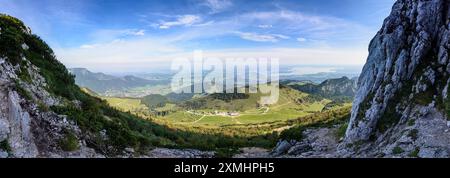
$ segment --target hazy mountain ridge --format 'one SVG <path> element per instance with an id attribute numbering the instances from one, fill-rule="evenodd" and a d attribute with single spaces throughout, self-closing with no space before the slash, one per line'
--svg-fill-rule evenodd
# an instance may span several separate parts
<path id="1" fill-rule="evenodd" d="M 310 67 L 304 66 L 281 66 L 280 69 L 280 79 L 284 81 L 288 80 L 301 81 L 311 81 L 315 83 L 321 83 L 325 81 L 325 80 L 346 77 L 353 79 L 358 77 L 361 71 L 362 66 L 347 66 L 335 67 L 327 66 L 329 67 L 314 66 Z M 315 71 L 316 67 L 318 69 L 327 68 L 328 72 Z M 302 72 L 306 72 L 303 75 Z"/>
<path id="2" fill-rule="evenodd" d="M 346 77 L 341 77 L 343 78 L 329 79 L 328 79 L 319 84 L 315 84 L 310 82 L 305 82 L 301 84 L 293 84 L 289 86 L 300 91 L 308 93 L 317 95 L 328 98 L 343 97 L 347 97 L 351 99 L 355 94 L 356 93 L 357 83 L 356 84 L 357 79 L 356 78 L 350 79 Z"/>
<path id="3" fill-rule="evenodd" d="M 95 73 L 88 70 L 84 68 L 73 68 L 69 70 L 75 77 L 76 84 L 83 87 L 86 87 L 98 93 L 104 94 L 109 91 L 125 91 L 125 90 L 137 87 L 144 87 L 150 85 L 166 84 L 169 82 L 162 80 L 151 80 L 145 79 L 131 75 L 127 75 L 122 77 L 113 76 L 102 73 Z"/>

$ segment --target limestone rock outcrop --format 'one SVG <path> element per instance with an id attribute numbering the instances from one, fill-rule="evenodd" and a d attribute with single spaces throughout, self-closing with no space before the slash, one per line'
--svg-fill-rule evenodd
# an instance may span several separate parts
<path id="1" fill-rule="evenodd" d="M 344 154 L 357 154 L 361 156 L 442 157 L 448 157 L 450 152 L 450 136 L 448 124 L 449 103 L 448 90 L 450 83 L 450 63 L 449 59 L 450 39 L 450 0 L 399 0 L 394 4 L 391 14 L 385 20 L 381 29 L 372 40 L 369 46 L 369 55 L 358 81 L 358 88 L 353 105 L 351 117 L 344 142 L 341 146 L 342 150 L 353 150 Z"/>

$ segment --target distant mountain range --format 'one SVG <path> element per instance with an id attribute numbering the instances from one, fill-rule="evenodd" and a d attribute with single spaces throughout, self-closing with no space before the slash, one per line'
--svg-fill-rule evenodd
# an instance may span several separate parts
<path id="1" fill-rule="evenodd" d="M 357 78 L 355 77 L 351 79 L 345 76 L 340 78 L 334 79 L 328 79 L 319 84 L 314 83 L 310 81 L 300 81 L 296 82 L 290 81 L 288 85 L 293 88 L 300 91 L 307 93 L 313 94 L 328 98 L 332 98 L 334 99 L 338 97 L 340 98 L 345 97 L 350 99 L 354 96 L 357 89 Z"/>
<path id="2" fill-rule="evenodd" d="M 120 77 L 109 75 L 102 73 L 95 73 L 88 70 L 84 68 L 73 68 L 68 71 L 77 77 L 75 79 L 77 85 L 88 88 L 98 93 L 104 93 L 108 91 L 117 90 L 126 90 L 132 88 L 139 87 L 143 87 L 149 85 L 167 84 L 168 82 L 167 80 L 153 79 L 146 79 L 130 75 L 125 75 L 127 76 Z"/>
<path id="3" fill-rule="evenodd" d="M 161 85 L 169 87 L 170 77 L 171 75 L 166 74 L 154 75 L 148 74 L 117 76 L 92 72 L 84 68 L 73 68 L 68 70 L 77 77 L 75 79 L 77 85 L 88 88 L 96 93 L 100 95 L 110 96 L 141 97 L 151 94 L 166 94 L 155 92 L 145 93 L 151 90 L 161 90 L 153 87 L 157 85 Z M 285 79 L 281 79 L 281 84 L 289 85 L 293 88 L 303 92 L 320 95 L 320 96 L 329 98 L 335 96 L 346 96 L 352 98 L 356 89 L 355 76 L 352 80 L 346 77 L 338 78 L 333 74 L 317 74 L 317 76 L 313 75 L 306 75 L 312 78 L 309 79 L 305 76 L 296 76 L 299 78 Z M 334 77 L 338 79 L 329 79 Z M 320 84 L 316 83 L 323 82 Z"/>
<path id="4" fill-rule="evenodd" d="M 322 67 L 288 66 L 281 66 L 280 69 L 280 79 L 283 80 L 310 81 L 317 83 L 320 83 L 324 81 L 329 79 L 340 78 L 345 76 L 351 79 L 359 76 L 361 71 L 361 66 L 352 66 L 330 67 Z"/>

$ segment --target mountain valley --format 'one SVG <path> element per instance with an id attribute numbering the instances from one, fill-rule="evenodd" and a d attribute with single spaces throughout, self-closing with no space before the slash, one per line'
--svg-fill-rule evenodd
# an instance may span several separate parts
<path id="1" fill-rule="evenodd" d="M 450 102 L 448 94 L 450 83 L 450 2 L 446 0 L 397 0 L 381 28 L 369 44 L 369 54 L 359 77 L 340 75 L 343 71 L 300 75 L 289 74 L 296 69 L 285 70 L 279 82 L 278 102 L 270 104 L 262 104 L 261 97 L 265 96 L 261 88 L 255 93 L 236 91 L 246 91 L 246 87 L 235 87 L 235 92 L 223 93 L 177 93 L 171 90 L 171 80 L 173 74 L 151 73 L 127 75 L 114 75 L 92 72 L 84 68 L 67 69 L 59 60 L 50 46 L 19 19 L 5 14 L 0 14 L 0 158 L 215 158 L 360 158 L 435 158 L 450 157 Z M 256 36 L 240 34 L 248 38 Z M 308 39 L 297 39 L 299 43 Z"/>

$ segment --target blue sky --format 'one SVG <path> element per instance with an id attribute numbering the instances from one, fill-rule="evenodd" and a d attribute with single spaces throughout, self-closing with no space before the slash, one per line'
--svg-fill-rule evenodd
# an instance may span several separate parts
<path id="1" fill-rule="evenodd" d="M 85 67 L 95 71 L 109 72 L 114 71 L 141 71 L 159 69 L 170 64 L 170 60 L 177 57 L 190 57 L 193 50 L 203 50 L 206 57 L 278 57 L 286 64 L 323 65 L 362 65 L 367 55 L 367 47 L 370 40 L 381 26 L 383 20 L 388 14 L 395 0 L 195 0 L 139 0 L 127 1 L 105 0 L 0 0 L 0 12 L 15 16 L 22 20 L 54 48 L 59 59 L 69 67 Z"/>

